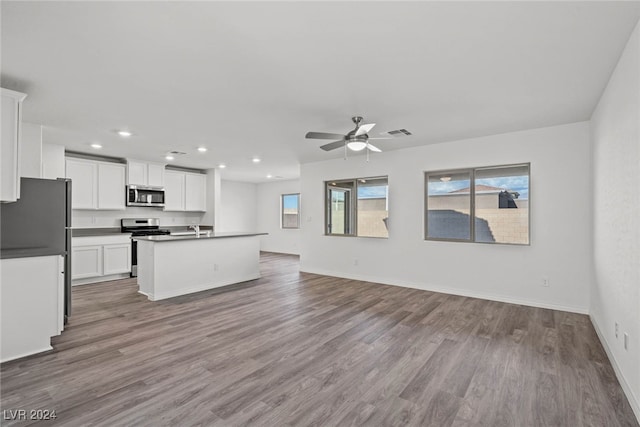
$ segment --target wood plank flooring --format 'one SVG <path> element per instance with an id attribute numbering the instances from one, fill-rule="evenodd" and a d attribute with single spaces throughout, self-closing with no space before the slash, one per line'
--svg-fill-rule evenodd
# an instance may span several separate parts
<path id="1" fill-rule="evenodd" d="M 331 426 L 639 426 L 587 316 L 297 272 L 298 257 L 263 252 L 261 259 L 262 279 L 165 301 L 151 302 L 138 293 L 134 279 L 76 287 L 73 291 L 74 314 L 65 332 L 53 341 L 54 351 L 1 365 L 1 409 L 56 409 L 57 419 L 42 425 L 90 425 Z M 25 425 L 31 422 L 3 420 L 3 425 Z"/>

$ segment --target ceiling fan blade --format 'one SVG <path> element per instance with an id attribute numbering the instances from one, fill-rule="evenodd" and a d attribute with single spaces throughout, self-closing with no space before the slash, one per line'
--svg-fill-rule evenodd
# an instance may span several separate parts
<path id="1" fill-rule="evenodd" d="M 328 139 L 333 140 L 340 139 L 344 139 L 344 135 L 340 134 L 331 133 L 317 132 L 308 132 L 305 137 L 309 139 Z"/>
<path id="2" fill-rule="evenodd" d="M 375 137 L 373 138 L 368 138 L 368 140 L 386 140 L 393 139 L 395 138 L 389 137 Z"/>
<path id="3" fill-rule="evenodd" d="M 396 129 L 398 130 L 394 130 L 380 133 L 380 135 L 390 135 L 394 137 L 409 136 L 413 135 L 412 134 L 412 133 L 405 129 Z"/>
<path id="4" fill-rule="evenodd" d="M 341 140 L 332 142 L 324 145 L 320 147 L 322 149 L 326 151 L 330 151 L 339 148 L 343 147 L 345 143 L 344 139 Z"/>
<path id="5" fill-rule="evenodd" d="M 366 134 L 375 126 L 375 123 L 370 123 L 372 124 L 366 124 L 359 126 L 355 134 L 355 136 L 358 136 Z"/>
<path id="6" fill-rule="evenodd" d="M 383 151 L 369 143 L 367 143 L 367 147 L 370 151 L 377 152 L 381 152 Z"/>

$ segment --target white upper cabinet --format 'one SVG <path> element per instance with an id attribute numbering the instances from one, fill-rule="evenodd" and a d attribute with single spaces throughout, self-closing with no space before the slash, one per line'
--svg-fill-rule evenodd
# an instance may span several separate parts
<path id="1" fill-rule="evenodd" d="M 181 172 L 166 170 L 164 175 L 165 177 L 165 206 L 164 211 L 185 211 L 185 173 Z"/>
<path id="2" fill-rule="evenodd" d="M 126 169 L 124 164 L 105 162 L 72 158 L 66 158 L 66 177 L 72 180 L 72 209 L 102 210 L 125 210 L 125 179 Z"/>
<path id="3" fill-rule="evenodd" d="M 160 187 L 164 186 L 164 178 L 165 168 L 163 164 L 147 163 L 147 170 L 148 186 L 155 186 Z"/>
<path id="4" fill-rule="evenodd" d="M 128 161 L 127 166 L 128 173 L 127 178 L 127 184 L 136 185 L 147 185 L 147 164 L 142 162 L 132 161 Z"/>
<path id="5" fill-rule="evenodd" d="M 125 166 L 121 164 L 98 163 L 98 202 L 97 209 L 108 210 L 125 210 Z"/>
<path id="6" fill-rule="evenodd" d="M 164 186 L 164 164 L 152 163 L 145 162 L 134 160 L 127 160 L 127 167 L 128 171 L 127 176 L 127 184 L 134 185 L 151 186 L 160 187 Z"/>
<path id="7" fill-rule="evenodd" d="M 97 185 L 98 173 L 97 175 L 98 166 L 97 162 L 93 162 L 84 160 L 66 158 L 66 177 L 72 180 L 72 209 L 97 209 Z"/>
<path id="8" fill-rule="evenodd" d="M 1 88 L 1 95 L 2 102 L 1 107 L 1 128 L 0 151 L 0 201 L 6 202 L 10 202 L 18 200 L 20 196 L 20 151 L 22 102 L 26 98 L 25 94 Z"/>
<path id="9" fill-rule="evenodd" d="M 206 175 L 200 174 L 195 174 L 187 173 L 185 176 L 185 211 L 206 211 Z"/>
<path id="10" fill-rule="evenodd" d="M 202 174 L 193 173 L 169 170 L 165 170 L 165 211 L 206 211 L 206 175 Z"/>

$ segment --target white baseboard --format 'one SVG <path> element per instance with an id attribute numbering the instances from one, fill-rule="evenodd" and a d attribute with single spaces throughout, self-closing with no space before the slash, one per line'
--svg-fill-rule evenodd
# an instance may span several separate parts
<path id="1" fill-rule="evenodd" d="M 286 251 L 276 250 L 262 249 L 261 247 L 260 252 L 274 253 L 279 254 L 291 255 L 295 255 L 299 256 L 301 254 L 298 252 Z"/>
<path id="2" fill-rule="evenodd" d="M 114 274 L 105 276 L 101 276 L 84 279 L 77 279 L 72 281 L 72 286 L 77 286 L 103 282 L 122 279 L 130 277 L 130 273 L 122 273 L 120 274 Z"/>
<path id="3" fill-rule="evenodd" d="M 49 345 L 41 349 L 35 350 L 22 354 L 10 356 L 1 360 L 0 359 L 0 363 L 4 363 L 10 361 L 18 359 L 37 354 L 53 350 L 53 347 Z"/>
<path id="4" fill-rule="evenodd" d="M 604 335 L 598 325 L 593 316 L 590 315 L 589 317 L 599 339 L 611 363 L 617 378 L 638 421 L 640 422 L 640 400 L 636 397 L 623 374 L 613 353 Z"/>
<path id="5" fill-rule="evenodd" d="M 370 276 L 358 274 L 345 273 L 313 268 L 304 268 L 300 270 L 302 272 L 369 282 L 418 289 L 428 291 L 455 295 L 508 303 L 575 313 L 582 314 L 589 314 L 588 307 L 582 307 L 568 306 L 538 301 L 525 300 L 502 295 L 477 292 L 461 289 L 439 286 L 430 284 L 413 282 L 401 280 L 389 280 L 375 276 Z"/>
<path id="6" fill-rule="evenodd" d="M 139 290 L 138 292 L 143 295 L 147 296 L 149 300 L 156 301 L 180 296 L 204 291 L 212 289 L 253 280 L 259 279 L 261 275 L 259 275 L 242 277 L 232 278 L 213 284 L 208 283 L 186 289 L 181 289 L 176 291 L 170 292 L 155 293 L 153 294 L 143 292 Z"/>

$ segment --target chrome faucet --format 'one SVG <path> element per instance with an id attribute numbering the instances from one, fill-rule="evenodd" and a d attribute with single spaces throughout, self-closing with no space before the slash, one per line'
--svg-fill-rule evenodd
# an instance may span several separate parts
<path id="1" fill-rule="evenodd" d="M 197 224 L 193 224 L 195 225 L 189 225 L 189 228 L 193 228 L 197 237 L 199 237 L 200 233 L 200 226 Z"/>

